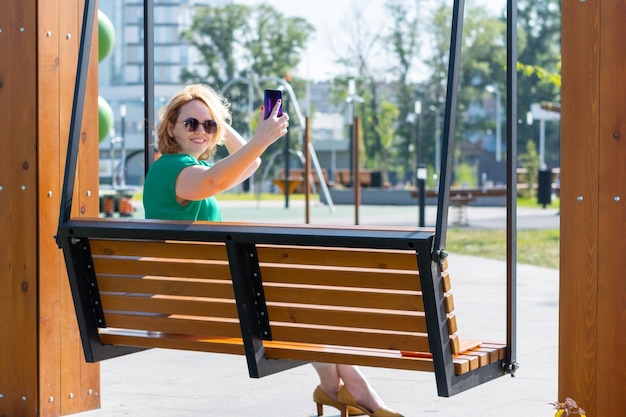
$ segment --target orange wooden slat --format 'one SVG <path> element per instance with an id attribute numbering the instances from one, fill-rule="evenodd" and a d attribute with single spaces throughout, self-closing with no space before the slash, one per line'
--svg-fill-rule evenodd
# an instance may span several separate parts
<path id="1" fill-rule="evenodd" d="M 262 280 L 267 283 L 282 283 L 303 284 L 371 288 L 377 288 L 395 290 L 420 291 L 421 287 L 418 273 L 413 271 L 378 269 L 328 267 L 320 260 L 320 264 L 307 266 L 293 265 L 284 265 L 265 263 L 260 264 Z"/>
<path id="2" fill-rule="evenodd" d="M 101 296 L 102 306 L 104 310 L 147 313 L 148 312 L 164 314 L 177 314 L 198 316 L 219 317 L 238 319 L 237 309 L 234 300 L 229 300 L 211 299 L 195 297 L 179 297 L 163 296 L 143 297 L 119 295 L 109 295 L 105 294 Z"/>
<path id="3" fill-rule="evenodd" d="M 460 353 L 464 350 L 461 344 L 462 340 L 461 342 L 460 338 L 455 334 L 450 335 L 451 350 L 453 355 L 456 355 Z"/>
<path id="4" fill-rule="evenodd" d="M 344 348 L 333 346 L 322 346 L 314 347 L 306 345 L 302 346 L 298 346 L 298 344 L 288 344 L 269 342 L 264 342 L 266 358 L 279 359 L 286 359 L 323 362 L 328 363 L 341 363 L 365 366 L 382 367 L 392 369 L 401 369 L 432 372 L 434 369 L 432 360 L 427 358 L 411 357 L 405 357 L 397 352 L 391 351 L 376 351 L 361 349 Z"/>
<path id="5" fill-rule="evenodd" d="M 307 304 L 323 305 L 344 307 L 386 309 L 392 310 L 423 311 L 423 306 L 421 294 L 396 293 L 389 291 L 368 291 L 357 289 L 338 289 L 308 286 L 288 287 L 265 284 L 264 291 L 267 302 L 273 302 Z"/>
<path id="6" fill-rule="evenodd" d="M 94 266 L 96 271 L 100 274 L 147 275 L 194 278 L 218 279 L 231 280 L 229 265 L 221 261 L 177 260 L 170 260 L 154 258 L 137 259 L 121 258 L 94 258 Z"/>
<path id="7" fill-rule="evenodd" d="M 258 245 L 257 252 L 261 262 L 312 265 L 326 265 L 332 267 L 353 267 L 383 269 L 393 269 L 413 271 L 417 272 L 417 256 L 415 251 L 385 250 L 377 250 L 354 248 L 335 248 L 267 245 Z"/>
<path id="8" fill-rule="evenodd" d="M 424 313 L 406 311 L 400 312 L 390 310 L 368 309 L 354 309 L 294 304 L 282 303 L 269 303 L 268 308 L 269 319 L 274 322 L 280 322 L 321 325 L 330 325 L 369 328 L 382 330 L 411 331 L 422 333 L 427 333 Z"/>
<path id="9" fill-rule="evenodd" d="M 107 330 L 100 334 L 100 338 L 103 344 L 131 346 L 138 347 L 173 349 L 243 355 L 244 353 L 242 338 L 210 338 L 194 337 L 186 335 L 167 333 L 141 332 L 129 330 L 116 330 Z"/>
<path id="10" fill-rule="evenodd" d="M 193 242 L 167 241 L 126 240 L 100 239 L 89 239 L 92 256 L 106 256 L 117 257 L 121 256 L 138 257 L 172 258 L 177 259 L 215 260 L 228 261 L 225 245 L 221 243 Z"/>
<path id="11" fill-rule="evenodd" d="M 477 370 L 480 366 L 480 361 L 478 356 L 474 356 L 466 354 L 461 354 L 459 355 L 455 355 L 454 358 L 455 361 L 467 361 L 469 365 L 469 371 Z"/>
<path id="12" fill-rule="evenodd" d="M 445 271 L 443 272 L 442 273 L 442 280 L 443 290 L 444 292 L 448 292 L 451 291 L 451 278 L 449 273 L 447 272 L 449 271 Z"/>
<path id="13" fill-rule="evenodd" d="M 458 327 L 456 317 L 454 314 L 448 314 L 447 321 L 447 325 L 449 334 L 452 335 L 456 334 L 458 330 Z"/>
<path id="14" fill-rule="evenodd" d="M 453 294 L 451 293 L 445 293 L 444 296 L 444 303 L 446 311 L 449 314 L 453 312 L 454 310 L 454 303 Z"/>
<path id="15" fill-rule="evenodd" d="M 126 277 L 102 276 L 98 278 L 98 284 L 100 292 L 137 293 L 148 294 L 152 295 L 156 294 L 221 298 L 230 299 L 234 299 L 234 294 L 232 285 L 229 281 L 209 280 L 187 279 L 175 279 L 156 277 Z"/>
<path id="16" fill-rule="evenodd" d="M 402 332 L 381 331 L 339 327 L 319 326 L 289 326 L 284 323 L 272 323 L 272 336 L 274 341 L 305 343 L 325 345 L 356 346 L 365 348 L 386 349 L 400 351 L 406 351 L 429 352 L 429 347 L 427 334 Z"/>
<path id="17" fill-rule="evenodd" d="M 143 315 L 135 314 L 125 314 L 107 313 L 105 316 L 107 327 L 112 328 L 142 330 L 157 332 L 172 333 L 203 337 L 241 337 L 241 333 L 238 320 L 216 318 L 212 319 L 195 316 L 171 316 L 155 314 L 147 314 Z"/>
<path id="18" fill-rule="evenodd" d="M 504 360 L 506 357 L 506 345 L 499 343 L 488 342 L 484 342 L 480 344 L 480 348 L 487 349 L 495 349 L 498 355 L 498 360 Z"/>

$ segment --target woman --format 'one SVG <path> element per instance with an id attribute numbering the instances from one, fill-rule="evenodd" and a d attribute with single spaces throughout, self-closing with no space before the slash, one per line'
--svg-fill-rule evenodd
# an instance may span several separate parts
<path id="1" fill-rule="evenodd" d="M 278 117 L 279 101 L 267 119 L 263 119 L 264 109 L 260 109 L 258 126 L 254 135 L 248 143 L 230 126 L 231 118 L 227 101 L 214 90 L 204 85 L 189 85 L 173 97 L 163 110 L 160 124 L 157 130 L 157 145 L 161 156 L 151 166 L 145 181 L 143 199 L 146 218 L 153 219 L 221 221 L 222 217 L 215 195 L 233 187 L 250 177 L 260 165 L 260 156 L 274 142 L 287 133 L 288 117 L 286 113 Z M 402 415 L 387 408 L 358 369 L 354 366 L 314 363 L 314 367 L 320 378 L 320 383 L 313 395 L 320 416 L 323 412 L 322 405 L 328 405 L 341 410 L 342 416 L 368 415 L 376 417 L 402 417 Z M 219 144 L 227 148 L 230 155 L 213 164 L 207 162 L 214 154 Z"/>

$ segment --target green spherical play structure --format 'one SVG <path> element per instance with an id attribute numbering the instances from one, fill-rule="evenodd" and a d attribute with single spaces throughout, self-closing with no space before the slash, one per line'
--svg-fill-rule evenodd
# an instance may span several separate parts
<path id="1" fill-rule="evenodd" d="M 100 62 L 109 55 L 113 48 L 115 41 L 115 30 L 111 21 L 102 11 L 98 10 L 98 57 Z M 106 100 L 99 96 L 98 99 L 99 125 L 99 141 L 104 140 L 109 134 L 114 124 L 114 114 L 112 108 Z"/>
<path id="2" fill-rule="evenodd" d="M 114 114 L 112 109 L 108 102 L 100 96 L 98 98 L 99 129 L 99 141 L 101 141 L 108 136 L 114 124 Z"/>
<path id="3" fill-rule="evenodd" d="M 99 10 L 98 13 L 98 51 L 99 61 L 101 61 L 109 55 L 113 48 L 115 41 L 115 29 L 111 21 L 103 12 Z"/>

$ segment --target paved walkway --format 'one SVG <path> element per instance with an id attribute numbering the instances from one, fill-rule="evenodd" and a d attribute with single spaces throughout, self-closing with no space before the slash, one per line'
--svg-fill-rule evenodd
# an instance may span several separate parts
<path id="1" fill-rule="evenodd" d="M 317 415 L 311 395 L 318 381 L 312 366 L 307 365 L 261 379 L 249 379 L 244 357 L 155 349 L 101 362 L 101 409 L 77 414 L 81 417 L 115 417 L 119 416 L 182 417 L 210 416 L 247 417 L 308 417 Z M 434 374 L 429 373 L 361 367 L 371 383 L 388 405 L 404 412 L 406 416 L 463 417 L 521 417 L 554 415 L 549 402 L 557 400 L 558 270 L 518 264 L 518 361 L 521 366 L 515 378 L 505 376 L 450 398 L 439 398 L 436 393 Z M 503 262 L 451 254 L 450 267 L 461 336 L 500 341 L 505 340 L 505 284 L 506 266 Z M 228 202 L 223 204 L 225 220 L 303 222 L 303 207 L 296 202 L 286 210 L 283 203 L 261 201 L 259 207 Z M 417 212 L 415 208 L 399 206 L 362 206 L 360 212 L 361 224 L 388 224 L 409 225 L 416 224 Z M 354 206 L 337 206 L 334 214 L 325 206 L 315 206 L 312 211 L 313 223 L 353 224 Z M 525 209 L 518 211 L 519 227 L 558 227 L 557 211 Z M 470 226 L 481 227 L 503 227 L 504 208 L 469 208 Z M 340 416 L 336 409 L 324 408 L 324 416 Z M 434 224 L 434 212 L 428 209 L 427 224 Z"/>

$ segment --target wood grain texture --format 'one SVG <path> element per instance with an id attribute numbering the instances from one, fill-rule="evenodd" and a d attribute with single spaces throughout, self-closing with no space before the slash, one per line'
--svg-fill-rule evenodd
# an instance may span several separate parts
<path id="1" fill-rule="evenodd" d="M 14 347 L 12 338 L 3 335 L 10 335 L 14 332 L 13 301 L 12 254 L 10 242 L 13 238 L 13 230 L 11 226 L 11 216 L 13 211 L 11 194 L 12 176 L 12 156 L 13 148 L 11 132 L 13 128 L 12 121 L 13 108 L 11 98 L 13 87 L 12 59 L 0 59 L 0 106 L 4 111 L 0 111 L 0 125 L 4 127 L 0 131 L 0 142 L 4 150 L 0 154 L 0 208 L 0 230 L 3 236 L 0 253 L 0 315 L 8 319 L 0 321 L 0 352 L 8 352 L 0 356 L 0 386 L 10 387 L 12 396 L 18 395 L 13 386 L 13 376 L 16 372 L 13 362 L 13 351 Z M 12 7 L 12 1 L 0 2 L 0 27 L 4 29 L 0 36 L 0 54 L 5 57 L 10 56 L 15 53 L 12 48 L 12 34 L 13 28 L 11 11 Z M 0 414 L 11 414 L 17 412 L 6 400 L 4 405 L 0 405 Z"/>
<path id="2" fill-rule="evenodd" d="M 598 188 L 599 72 L 599 16 L 600 2 L 564 2 L 563 7 L 563 42 L 562 97 L 561 198 L 561 240 L 559 324 L 559 400 L 570 397 L 581 404 L 590 415 L 595 415 L 597 383 L 597 326 L 598 232 Z"/>
<path id="3" fill-rule="evenodd" d="M 37 331 L 37 121 L 37 104 L 36 69 L 37 21 L 31 17 L 36 14 L 36 2 L 32 0 L 22 1 L 9 0 L 1 3 L 0 10 L 3 31 L 1 35 L 0 53 L 4 57 L 0 75 L 3 113 L 8 113 L 8 119 L 2 127 L 2 143 L 8 147 L 3 149 L 2 200 L 3 236 L 2 251 L 7 253 L 3 256 L 2 295 L 1 306 L 3 321 L 0 363 L 0 386 L 7 387 L 0 408 L 0 414 L 13 415 L 36 415 L 38 408 Z"/>
<path id="4" fill-rule="evenodd" d="M 257 252 L 272 340 L 263 341 L 267 358 L 287 358 L 419 370 L 432 370 L 422 295 L 415 278 L 419 276 L 413 250 L 395 251 L 367 249 L 297 247 L 286 245 L 258 245 Z M 214 243 L 152 240 L 141 242 L 131 239 L 89 239 L 106 325 L 100 332 L 103 343 L 243 354 L 235 297 L 224 245 Z M 464 373 L 503 359 L 504 346 L 459 338 L 449 277 L 447 273 L 444 285 L 450 335 L 455 373 Z"/>
<path id="5" fill-rule="evenodd" d="M 38 21 L 41 29 L 37 33 L 40 49 L 38 56 L 38 88 L 39 132 L 44 133 L 39 135 L 38 145 L 39 153 L 38 163 L 39 181 L 39 222 L 40 226 L 38 234 L 39 250 L 39 261 L 42 266 L 39 281 L 40 296 L 39 301 L 39 366 L 40 413 L 44 416 L 60 415 L 63 399 L 60 382 L 61 366 L 61 353 L 63 346 L 61 307 L 59 303 L 66 278 L 62 256 L 51 236 L 55 236 L 59 209 L 62 177 L 60 139 L 61 121 L 59 117 L 59 48 L 60 44 L 59 11 L 58 2 L 52 0 L 38 10 Z"/>
<path id="6" fill-rule="evenodd" d="M 562 83 L 561 230 L 561 262 L 559 358 L 559 400 L 572 396 L 587 412 L 589 416 L 626 415 L 626 366 L 623 353 L 626 349 L 626 283 L 626 260 L 621 254 L 625 245 L 626 220 L 623 191 L 626 187 L 625 148 L 626 123 L 623 116 L 626 111 L 624 67 L 626 63 L 624 42 L 626 11 L 624 2 L 603 0 L 595 2 L 563 2 Z"/>
<path id="7" fill-rule="evenodd" d="M 600 18 L 599 131 L 598 141 L 599 161 L 598 251 L 597 320 L 597 376 L 596 409 L 594 415 L 601 416 L 626 415 L 626 360 L 624 356 L 626 349 L 626 264 L 626 258 L 620 255 L 626 247 L 626 118 L 626 45 L 623 41 L 626 37 L 626 4 L 622 1 L 605 1 L 601 3 Z"/>

